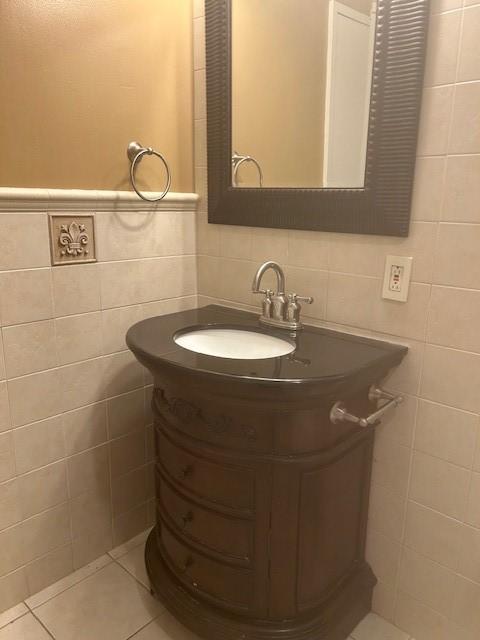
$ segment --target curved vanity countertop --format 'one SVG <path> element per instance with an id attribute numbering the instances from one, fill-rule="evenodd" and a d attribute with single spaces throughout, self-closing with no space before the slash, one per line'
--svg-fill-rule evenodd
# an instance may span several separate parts
<path id="1" fill-rule="evenodd" d="M 318 391 L 321 384 L 322 393 L 337 393 L 340 386 L 348 385 L 349 391 L 354 391 L 356 386 L 377 382 L 392 368 L 400 363 L 409 349 L 405 346 L 306 325 L 294 337 L 286 330 L 273 329 L 260 324 L 256 314 L 215 305 L 200 308 L 147 319 L 132 326 L 127 333 L 125 342 L 140 362 L 150 369 L 154 375 L 157 371 L 175 370 L 208 377 L 210 381 L 217 379 L 224 381 L 248 383 L 285 389 L 286 385 L 303 389 L 314 384 Z M 293 353 L 273 358 L 254 360 L 242 360 L 223 358 L 200 354 L 185 349 L 174 343 L 174 337 L 178 332 L 212 325 L 253 330 L 292 340 L 297 344 Z"/>

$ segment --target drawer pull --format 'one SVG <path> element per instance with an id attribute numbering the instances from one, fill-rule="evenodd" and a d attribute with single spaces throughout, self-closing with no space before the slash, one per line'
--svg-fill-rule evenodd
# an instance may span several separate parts
<path id="1" fill-rule="evenodd" d="M 192 475 L 194 469 L 193 465 L 189 464 L 188 464 L 183 467 L 182 468 L 180 472 L 182 478 L 186 478 Z"/>
<path id="2" fill-rule="evenodd" d="M 183 573 L 187 573 L 189 568 L 194 564 L 194 560 L 192 556 L 187 556 L 187 557 L 184 562 L 183 569 Z M 192 579 L 191 584 L 194 588 L 198 588 L 198 582 Z"/>
<path id="3" fill-rule="evenodd" d="M 181 517 L 183 524 L 183 528 L 185 528 L 189 522 L 192 522 L 194 518 L 193 512 L 192 511 L 188 511 L 186 514 Z"/>

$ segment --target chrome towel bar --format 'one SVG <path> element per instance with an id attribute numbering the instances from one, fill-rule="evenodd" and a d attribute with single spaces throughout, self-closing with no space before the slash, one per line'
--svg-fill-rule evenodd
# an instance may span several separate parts
<path id="1" fill-rule="evenodd" d="M 330 420 L 333 424 L 340 422 L 350 422 L 365 428 L 376 424 L 383 415 L 391 409 L 396 407 L 403 402 L 403 396 L 399 395 L 395 395 L 385 391 L 372 384 L 369 391 L 368 397 L 371 402 L 386 400 L 388 401 L 371 414 L 364 418 L 355 415 L 348 412 L 345 404 L 341 401 L 336 402 L 333 406 L 330 412 Z"/>
<path id="2" fill-rule="evenodd" d="M 150 147 L 144 147 L 139 143 L 134 141 L 129 143 L 127 150 L 127 155 L 131 163 L 130 170 L 130 179 L 133 188 L 139 197 L 144 200 L 150 202 L 157 202 L 163 199 L 170 189 L 171 183 L 171 176 L 168 164 L 163 155 Z M 163 163 L 165 167 L 167 177 L 165 189 L 159 197 L 151 198 L 146 196 L 136 187 L 136 168 L 145 155 L 153 155 L 159 158 Z"/>

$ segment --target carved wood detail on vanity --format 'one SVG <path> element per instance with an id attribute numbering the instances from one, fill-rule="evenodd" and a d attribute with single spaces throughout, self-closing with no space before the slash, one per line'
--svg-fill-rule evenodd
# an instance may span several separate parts
<path id="1" fill-rule="evenodd" d="M 166 418 L 171 417 L 176 418 L 179 422 L 188 432 L 200 428 L 203 432 L 210 433 L 212 437 L 221 439 L 227 436 L 231 438 L 245 441 L 249 447 L 253 441 L 257 440 L 257 429 L 251 425 L 240 423 L 231 416 L 217 411 L 200 407 L 180 397 L 167 397 L 164 389 L 156 388 L 153 393 L 152 402 L 153 411 Z"/>

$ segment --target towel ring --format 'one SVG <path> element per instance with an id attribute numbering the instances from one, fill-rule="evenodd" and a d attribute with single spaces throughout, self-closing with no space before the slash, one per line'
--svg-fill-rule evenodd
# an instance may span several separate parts
<path id="1" fill-rule="evenodd" d="M 143 147 L 139 142 L 130 142 L 127 148 L 127 155 L 131 163 L 130 170 L 130 176 L 132 187 L 139 197 L 144 200 L 150 202 L 157 202 L 163 199 L 170 189 L 171 183 L 171 176 L 168 164 L 163 155 L 150 147 Z M 164 190 L 159 197 L 151 198 L 144 195 L 136 186 L 136 178 L 135 174 L 137 166 L 145 155 L 153 155 L 159 158 L 163 163 L 166 171 L 167 177 L 166 185 Z"/>
<path id="2" fill-rule="evenodd" d="M 243 156 L 235 152 L 232 157 L 233 173 L 232 186 L 237 188 L 237 175 L 239 167 L 245 162 L 249 162 L 253 163 L 256 167 L 258 171 L 259 177 L 259 186 L 263 188 L 263 173 L 259 163 L 255 158 L 249 155 Z"/>

